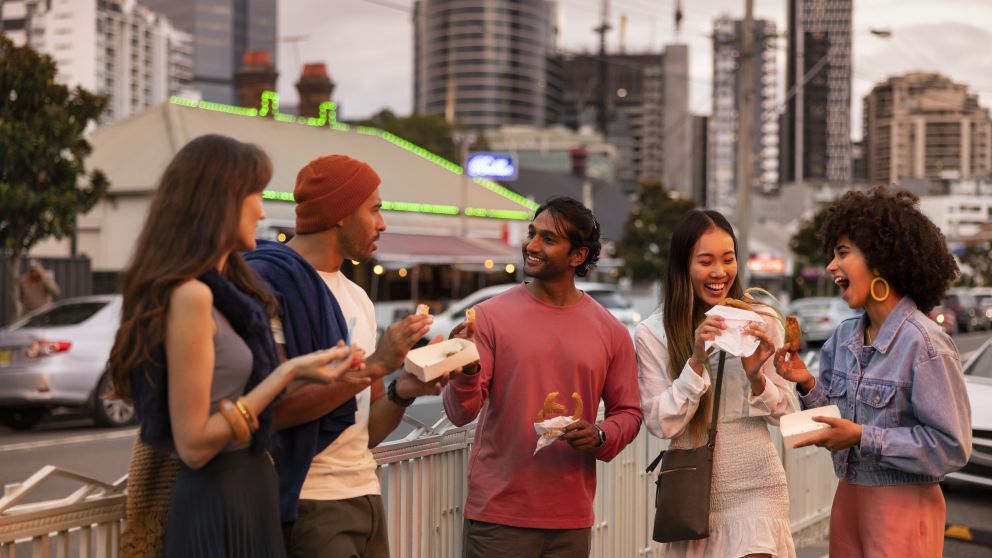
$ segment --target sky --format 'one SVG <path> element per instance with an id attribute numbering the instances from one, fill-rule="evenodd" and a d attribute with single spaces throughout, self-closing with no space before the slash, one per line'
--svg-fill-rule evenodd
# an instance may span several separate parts
<path id="1" fill-rule="evenodd" d="M 359 119 L 387 107 L 400 114 L 411 113 L 413 92 L 413 0 L 279 0 L 278 90 L 284 105 L 295 105 L 298 97 L 294 87 L 304 63 L 325 62 L 336 86 L 333 95 L 343 119 Z M 854 0 L 852 111 L 852 136 L 860 138 L 862 100 L 875 84 L 908 71 L 938 71 L 970 87 L 985 108 L 992 106 L 992 58 L 986 49 L 992 42 L 992 0 Z M 683 0 L 683 20 L 680 35 L 676 35 L 673 16 L 675 0 L 610 0 L 610 21 L 615 29 L 607 36 L 609 52 L 619 51 L 618 25 L 621 14 L 627 14 L 626 52 L 652 52 L 676 41 L 690 45 L 690 111 L 699 114 L 711 113 L 712 51 L 710 35 L 713 20 L 720 15 L 743 18 L 744 0 Z M 592 30 L 600 20 L 601 0 L 558 0 L 559 46 L 568 52 L 597 51 L 598 39 Z M 755 17 L 775 21 L 781 34 L 786 31 L 786 0 L 755 0 Z M 779 96 L 784 97 L 785 37 L 779 39 Z M 889 39 L 876 37 L 868 31 L 873 28 L 892 31 Z"/>

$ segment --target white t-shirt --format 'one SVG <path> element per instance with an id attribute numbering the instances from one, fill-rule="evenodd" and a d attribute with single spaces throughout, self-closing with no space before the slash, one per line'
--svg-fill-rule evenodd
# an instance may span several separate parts
<path id="1" fill-rule="evenodd" d="M 356 396 L 357 408 L 354 425 L 348 428 L 330 445 L 314 458 L 300 495 L 300 499 L 321 500 L 340 500 L 380 493 L 380 484 L 376 474 L 377 464 L 371 451 L 368 447 L 369 437 L 368 429 L 371 398 L 371 388 L 366 388 Z M 351 344 L 356 344 L 368 354 L 372 354 L 375 349 L 377 327 L 373 304 L 365 291 L 339 272 L 319 272 L 340 306 L 347 322 Z"/>

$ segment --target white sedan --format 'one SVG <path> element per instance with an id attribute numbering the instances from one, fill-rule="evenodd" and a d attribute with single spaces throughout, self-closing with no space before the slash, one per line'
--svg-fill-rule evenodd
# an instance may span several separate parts
<path id="1" fill-rule="evenodd" d="M 948 476 L 951 478 L 992 487 L 992 338 L 979 348 L 964 365 L 964 374 L 972 411 L 973 445 L 971 458 L 963 469 Z"/>

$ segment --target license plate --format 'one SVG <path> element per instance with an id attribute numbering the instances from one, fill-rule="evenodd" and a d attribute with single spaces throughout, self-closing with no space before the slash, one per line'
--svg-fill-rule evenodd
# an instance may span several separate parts
<path id="1" fill-rule="evenodd" d="M 12 361 L 12 352 L 9 350 L 0 349 L 0 367 L 6 367 L 11 365 Z"/>

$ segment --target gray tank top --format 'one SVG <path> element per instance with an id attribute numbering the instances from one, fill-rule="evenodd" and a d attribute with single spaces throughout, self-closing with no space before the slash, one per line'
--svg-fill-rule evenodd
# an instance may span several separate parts
<path id="1" fill-rule="evenodd" d="M 253 363 L 253 356 L 250 349 L 244 341 L 236 332 L 225 317 L 213 307 L 212 315 L 217 326 L 217 330 L 213 339 L 214 346 L 215 360 L 211 390 L 211 413 L 217 412 L 220 401 L 227 399 L 234 401 L 244 393 L 245 386 L 249 378 Z"/>

